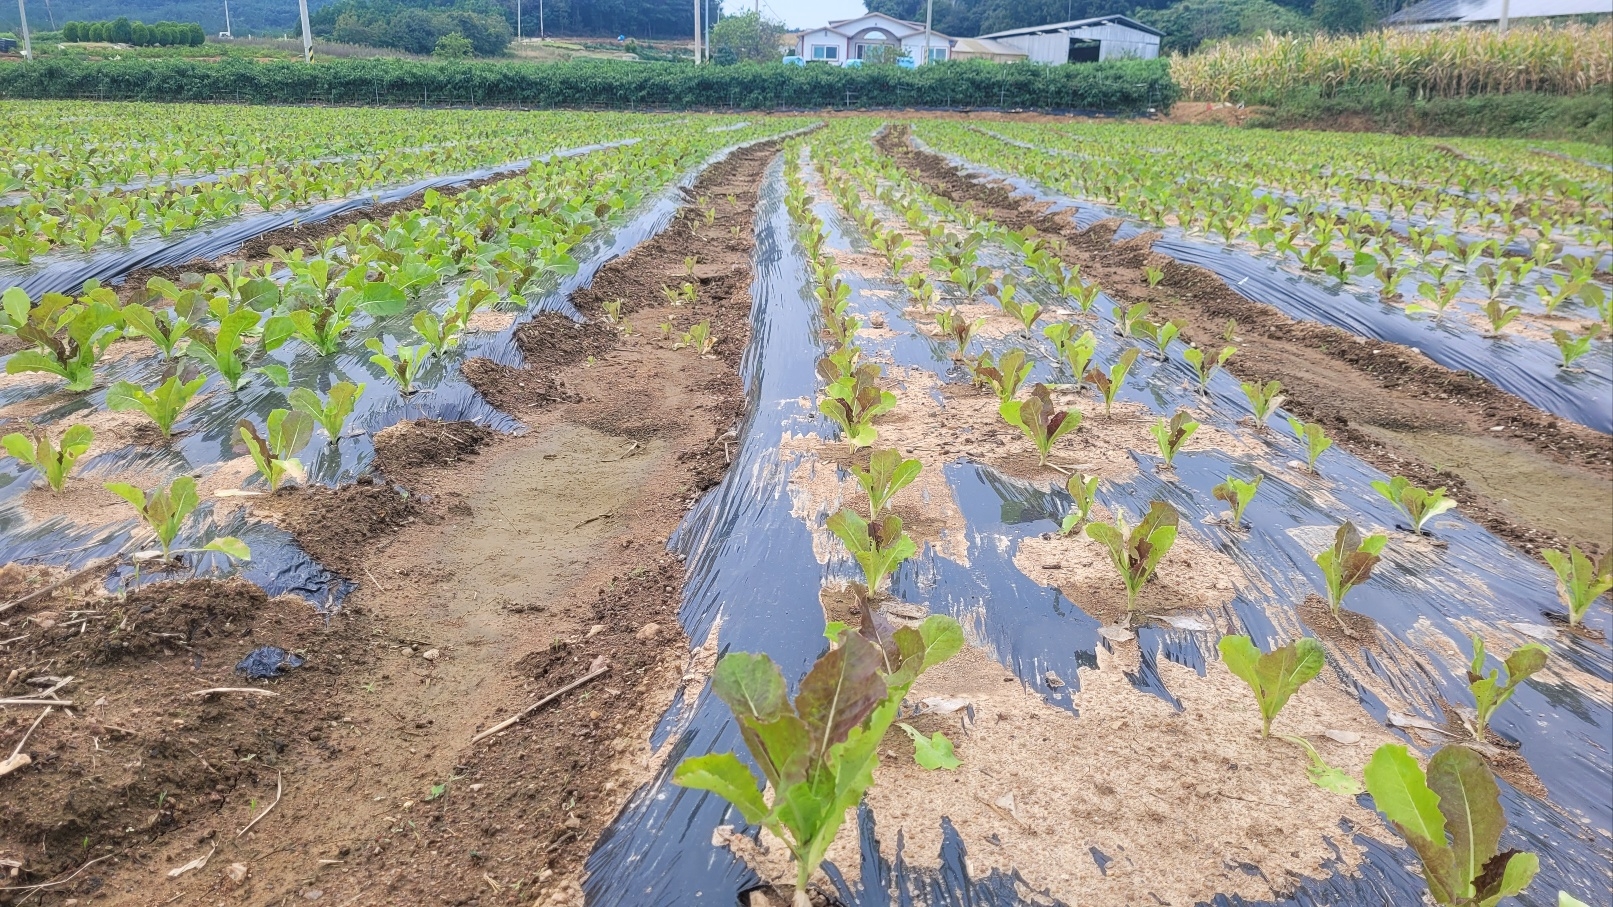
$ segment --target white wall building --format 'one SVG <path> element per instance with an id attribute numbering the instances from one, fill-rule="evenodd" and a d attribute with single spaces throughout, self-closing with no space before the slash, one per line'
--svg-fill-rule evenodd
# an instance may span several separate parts
<path id="1" fill-rule="evenodd" d="M 1158 58 L 1162 32 L 1124 16 L 1115 15 L 1025 28 L 1007 30 L 980 37 L 1021 49 L 1032 62 L 1051 64 L 1090 62 L 1127 58 L 1149 59 Z"/>
<path id="2" fill-rule="evenodd" d="M 847 60 L 862 60 L 885 53 L 895 53 L 923 64 L 926 58 L 926 37 L 924 24 L 900 20 L 883 14 L 874 13 L 852 19 L 832 21 L 822 28 L 796 34 L 796 54 L 809 62 L 824 62 L 842 66 Z M 952 43 L 952 38 L 932 31 L 928 40 L 928 58 L 933 61 L 949 59 Z M 896 49 L 892 51 L 874 50 L 887 47 Z"/>

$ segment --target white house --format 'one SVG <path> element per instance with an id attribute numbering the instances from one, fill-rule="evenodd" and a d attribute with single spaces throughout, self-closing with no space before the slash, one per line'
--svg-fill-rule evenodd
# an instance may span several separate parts
<path id="1" fill-rule="evenodd" d="M 850 60 L 862 60 L 885 53 L 909 57 L 916 62 L 947 60 L 950 56 L 953 39 L 934 31 L 929 33 L 926 56 L 926 33 L 923 23 L 912 22 L 877 13 L 872 13 L 856 18 L 829 22 L 827 26 L 795 35 L 797 55 L 807 60 L 841 65 Z M 891 52 L 875 48 L 894 48 Z"/>
<path id="2" fill-rule="evenodd" d="M 1162 32 L 1124 16 L 1107 16 L 1004 31 L 980 36 L 1022 50 L 1033 63 L 1053 64 L 1088 62 L 1125 58 L 1152 59 L 1158 57 Z"/>

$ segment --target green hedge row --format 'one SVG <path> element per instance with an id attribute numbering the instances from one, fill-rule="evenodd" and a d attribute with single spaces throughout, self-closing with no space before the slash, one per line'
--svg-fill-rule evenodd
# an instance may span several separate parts
<path id="1" fill-rule="evenodd" d="M 0 98 L 92 98 L 173 102 L 217 100 L 262 103 L 394 104 L 443 103 L 545 107 L 781 109 L 796 108 L 976 107 L 1133 112 L 1168 107 L 1178 95 L 1165 60 L 1132 60 L 1061 66 L 951 62 L 907 70 L 891 66 L 849 68 L 763 64 L 695 67 L 689 64 L 606 61 L 580 61 L 540 65 L 499 62 L 440 63 L 380 58 L 327 60 L 308 66 L 296 62 L 198 61 L 179 59 L 135 59 L 99 62 L 52 58 L 26 65 L 0 65 Z"/>
<path id="2" fill-rule="evenodd" d="M 1406 90 L 1381 87 L 1357 87 L 1325 97 L 1316 88 L 1292 93 L 1266 111 L 1250 119 L 1248 125 L 1258 128 L 1294 129 L 1369 128 L 1375 131 L 1430 136 L 1520 138 L 1580 141 L 1606 146 L 1613 135 L 1613 87 L 1601 85 L 1584 94 L 1565 96 L 1525 93 L 1482 95 L 1468 98 L 1416 99 Z"/>

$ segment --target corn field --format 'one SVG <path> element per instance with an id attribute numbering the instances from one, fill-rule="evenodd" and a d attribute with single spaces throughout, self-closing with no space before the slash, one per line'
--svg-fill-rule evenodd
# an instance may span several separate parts
<path id="1" fill-rule="evenodd" d="M 1407 90 L 1419 98 L 1455 98 L 1492 93 L 1530 91 L 1554 94 L 1574 94 L 1613 81 L 1613 21 L 1599 24 L 1516 28 L 1503 35 L 1494 30 L 1450 29 L 1427 31 L 1383 31 L 1357 36 L 1277 36 L 1269 33 L 1259 40 L 1241 44 L 1223 43 L 1190 55 L 1171 58 L 1171 74 L 1186 99 L 1205 101 L 1268 99 L 1302 87 L 1317 86 L 1328 97 L 1347 87 L 1374 85 Z"/>

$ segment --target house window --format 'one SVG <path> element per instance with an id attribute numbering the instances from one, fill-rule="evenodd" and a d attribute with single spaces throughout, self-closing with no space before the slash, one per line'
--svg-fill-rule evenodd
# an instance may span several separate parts
<path id="1" fill-rule="evenodd" d="M 929 62 L 936 62 L 945 61 L 948 57 L 948 48 L 944 46 L 939 47 L 933 46 L 929 48 Z"/>
<path id="2" fill-rule="evenodd" d="M 826 45 L 816 44 L 812 46 L 811 59 L 818 60 L 839 60 L 839 48 L 833 45 Z"/>

